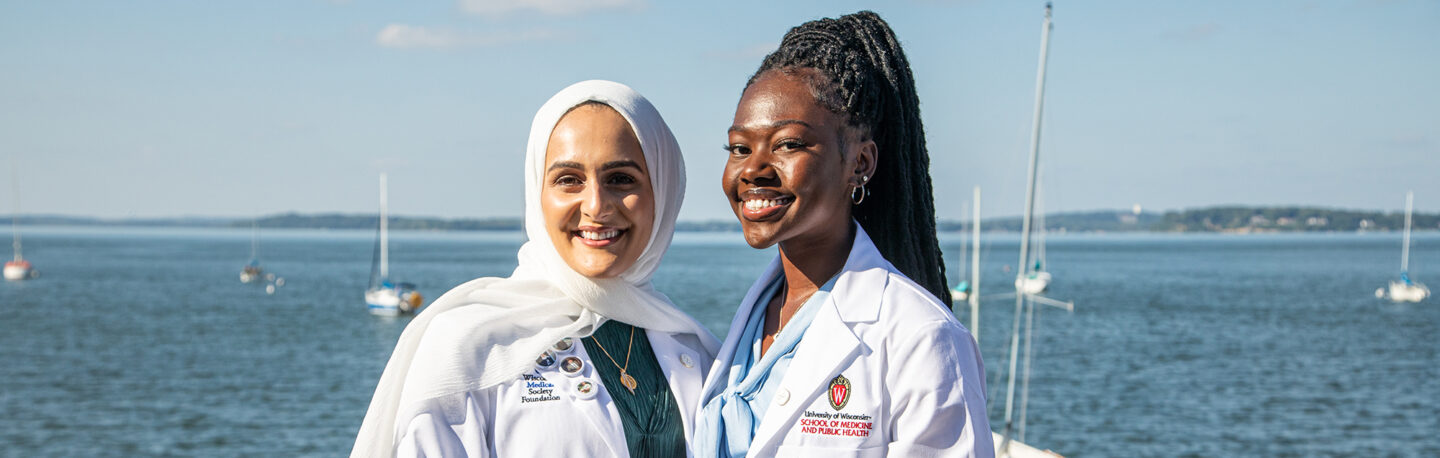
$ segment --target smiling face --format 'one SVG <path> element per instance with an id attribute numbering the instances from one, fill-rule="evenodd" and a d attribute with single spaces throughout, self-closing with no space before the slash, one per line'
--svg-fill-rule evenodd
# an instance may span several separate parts
<path id="1" fill-rule="evenodd" d="M 727 146 L 730 153 L 722 178 L 722 186 L 741 224 L 747 243 L 756 248 L 764 248 L 779 243 L 816 237 L 827 239 L 848 236 L 850 227 L 851 191 L 862 182 L 862 176 L 873 176 L 875 152 L 874 141 L 860 139 L 857 130 L 846 126 L 844 118 L 820 107 L 805 79 L 817 75 L 812 68 L 789 73 L 771 71 L 760 76 L 743 94 L 736 111 Z"/>
<path id="2" fill-rule="evenodd" d="M 540 200 L 547 231 L 558 253 L 573 270 L 589 278 L 608 278 L 620 275 L 636 262 L 648 244 L 656 213 L 653 189 L 641 146 L 628 122 L 615 110 L 602 104 L 589 103 L 578 106 L 562 117 L 549 137 Z"/>

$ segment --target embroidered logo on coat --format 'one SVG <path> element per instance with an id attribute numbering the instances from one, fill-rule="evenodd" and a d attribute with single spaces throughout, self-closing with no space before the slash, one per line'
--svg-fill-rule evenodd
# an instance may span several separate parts
<path id="1" fill-rule="evenodd" d="M 831 406 L 838 411 L 842 409 L 847 405 L 851 392 L 851 384 L 849 380 L 842 375 L 838 375 L 831 381 L 828 392 L 828 401 Z"/>

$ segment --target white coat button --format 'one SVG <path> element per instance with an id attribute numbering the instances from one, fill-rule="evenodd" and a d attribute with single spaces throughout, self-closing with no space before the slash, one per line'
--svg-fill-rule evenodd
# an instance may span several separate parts
<path id="1" fill-rule="evenodd" d="M 787 389 L 782 389 L 775 394 L 775 400 L 776 404 L 783 406 L 788 402 L 790 395 Z"/>
<path id="2" fill-rule="evenodd" d="M 687 368 L 693 368 L 694 364 L 693 358 L 688 354 L 680 354 L 679 358 L 683 366 Z"/>

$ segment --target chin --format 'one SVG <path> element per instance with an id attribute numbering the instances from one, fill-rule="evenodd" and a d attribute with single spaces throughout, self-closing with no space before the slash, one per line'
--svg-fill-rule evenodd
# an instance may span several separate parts
<path id="1" fill-rule="evenodd" d="M 578 259 L 576 263 L 571 263 L 570 267 L 578 273 L 590 278 L 611 278 L 618 277 L 629 265 L 623 266 L 618 264 L 617 260 L 612 257 L 603 257 L 606 259 Z"/>
<path id="2" fill-rule="evenodd" d="M 765 249 L 775 244 L 773 234 L 771 231 L 757 229 L 753 230 L 742 225 L 742 231 L 747 244 L 756 249 Z"/>

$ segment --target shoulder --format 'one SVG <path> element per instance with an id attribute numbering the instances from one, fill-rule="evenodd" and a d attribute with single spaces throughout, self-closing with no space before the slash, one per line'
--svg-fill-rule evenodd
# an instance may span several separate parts
<path id="1" fill-rule="evenodd" d="M 888 280 L 881 296 L 881 304 L 877 321 L 896 327 L 896 331 L 918 330 L 922 328 L 949 331 L 958 331 L 967 335 L 968 333 L 955 317 L 952 312 L 928 291 L 904 275 L 891 268 L 888 272 Z"/>
<path id="2" fill-rule="evenodd" d="M 907 361 L 928 361 L 932 363 L 941 360 L 955 362 L 977 358 L 978 352 L 973 336 L 938 299 L 907 277 L 892 268 L 887 272 L 883 289 L 879 295 L 879 302 L 874 321 L 867 323 L 856 323 L 855 330 L 858 336 L 885 355 L 924 355 L 918 358 L 901 358 Z M 891 366 L 899 369 L 907 364 Z"/>
<path id="3" fill-rule="evenodd" d="M 463 344 L 467 336 L 474 334 L 477 327 L 485 326 L 491 321 L 487 318 L 494 316 L 494 311 L 482 306 L 455 307 L 448 310 L 437 310 L 423 322 L 419 320 L 414 321 L 405 329 L 405 333 L 418 333 L 420 351 L 417 352 L 417 356 L 432 354 L 423 350 L 427 348 L 451 348 Z"/>

